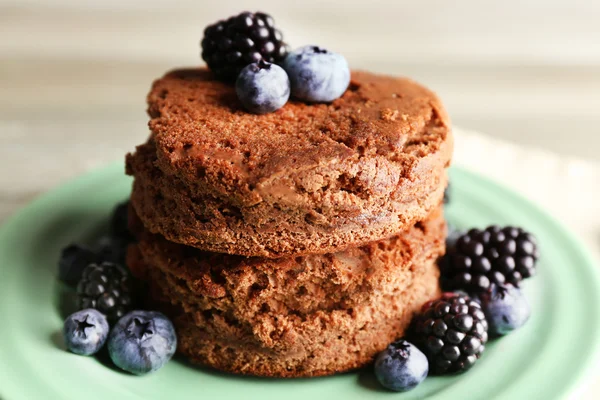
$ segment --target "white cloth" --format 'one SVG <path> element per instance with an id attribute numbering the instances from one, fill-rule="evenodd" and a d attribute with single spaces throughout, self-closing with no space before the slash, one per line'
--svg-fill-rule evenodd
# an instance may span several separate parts
<path id="1" fill-rule="evenodd" d="M 461 129 L 455 129 L 455 147 L 454 164 L 462 166 L 503 184 L 523 195 L 549 212 L 577 235 L 600 264 L 600 164 L 565 157 L 543 150 L 521 146 L 492 138 L 482 134 Z"/>

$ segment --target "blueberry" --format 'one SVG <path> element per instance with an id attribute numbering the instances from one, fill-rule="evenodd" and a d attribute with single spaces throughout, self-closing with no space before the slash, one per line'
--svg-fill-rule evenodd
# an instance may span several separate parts
<path id="1" fill-rule="evenodd" d="M 289 98 L 290 92 L 290 83 L 286 72 L 279 66 L 262 60 L 245 67 L 240 73 L 236 82 L 236 91 L 239 99 L 246 109 L 252 113 L 261 114 L 270 113 L 284 106 Z"/>
<path id="2" fill-rule="evenodd" d="M 105 316 L 95 309 L 85 309 L 70 315 L 65 321 L 63 329 L 64 340 L 67 347 L 73 353 L 86 356 L 95 354 L 100 350 L 106 341 L 109 333 L 109 325 Z"/>
<path id="3" fill-rule="evenodd" d="M 494 336 L 498 336 L 505 335 L 523 326 L 528 320 L 530 316 L 530 306 L 525 296 L 520 289 L 510 284 L 502 285 L 493 284 L 487 291 L 479 295 L 479 299 L 489 325 L 489 333 Z"/>
<path id="4" fill-rule="evenodd" d="M 176 350 L 177 340 L 174 328 L 171 322 L 162 313 L 151 311 L 132 311 L 121 318 L 113 328 L 110 335 L 108 345 L 109 354 L 115 365 L 124 370 L 137 375 L 141 375 L 158 370 L 171 359 Z"/>
<path id="5" fill-rule="evenodd" d="M 283 63 L 283 67 L 287 73 L 290 79 L 292 95 L 301 100 L 309 102 L 330 102 L 342 96 L 348 87 L 350 80 L 350 72 L 348 64 L 345 58 L 341 55 L 327 50 L 317 46 L 305 46 L 290 53 L 285 59 Z"/>
<path id="6" fill-rule="evenodd" d="M 418 348 L 405 340 L 400 340 L 391 344 L 382 352 L 377 357 L 375 363 L 375 375 L 382 386 L 394 391 L 407 391 L 413 389 L 425 379 L 428 373 L 429 367 L 427 358 Z"/>
<path id="7" fill-rule="evenodd" d="M 72 244 L 62 250 L 59 262 L 59 279 L 73 288 L 81 278 L 84 268 L 90 264 L 96 262 L 97 257 L 94 251 L 87 246 L 76 244 Z"/>

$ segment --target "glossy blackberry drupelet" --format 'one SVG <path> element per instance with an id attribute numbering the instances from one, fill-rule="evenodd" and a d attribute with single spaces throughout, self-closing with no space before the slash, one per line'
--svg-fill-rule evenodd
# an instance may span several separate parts
<path id="1" fill-rule="evenodd" d="M 495 226 L 490 226 L 484 230 L 472 229 L 460 236 L 453 247 L 449 249 L 440 264 L 442 286 L 444 290 L 462 290 L 472 294 L 487 290 L 492 283 L 500 284 L 510 283 L 516 286 L 524 279 L 534 275 L 539 254 L 537 246 L 537 241 L 533 235 L 520 228 L 509 226 L 502 228 Z"/>
<path id="2" fill-rule="evenodd" d="M 94 308 L 106 315 L 107 319 L 111 324 L 115 322 L 129 311 L 132 305 L 132 284 L 130 276 L 124 268 L 116 264 L 108 263 L 105 262 L 100 264 L 90 264 L 83 271 L 82 278 L 77 286 L 78 304 L 79 309 Z"/>
<path id="3" fill-rule="evenodd" d="M 472 367 L 479 358 L 484 350 L 488 337 L 488 323 L 479 303 L 462 294 L 450 293 L 444 293 L 441 298 L 427 303 L 423 306 L 421 314 L 415 316 L 411 333 L 414 342 L 428 358 L 430 373 L 439 375 L 462 372 Z"/>
<path id="4" fill-rule="evenodd" d="M 288 52 L 287 46 L 283 41 L 282 33 L 275 28 L 273 18 L 267 14 L 258 12 L 256 13 L 244 12 L 226 20 L 217 22 L 207 27 L 204 32 L 204 37 L 201 42 L 202 52 L 202 57 L 212 71 L 216 74 L 218 78 L 227 81 L 234 81 L 241 70 L 247 65 L 262 60 L 272 63 L 279 63 L 284 59 Z"/>

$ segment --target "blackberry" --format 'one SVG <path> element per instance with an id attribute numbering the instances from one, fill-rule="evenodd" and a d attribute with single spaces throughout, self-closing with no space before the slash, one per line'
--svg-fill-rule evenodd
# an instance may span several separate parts
<path id="1" fill-rule="evenodd" d="M 495 226 L 490 226 L 484 230 L 472 229 L 460 236 L 453 247 L 448 249 L 440 264 L 442 287 L 446 290 L 463 290 L 469 293 L 476 293 L 487 290 L 492 283 L 500 284 L 509 283 L 517 286 L 522 280 L 535 274 L 537 261 L 539 257 L 537 242 L 534 236 L 520 228 L 509 226 L 502 228 Z"/>
<path id="2" fill-rule="evenodd" d="M 280 63 L 288 53 L 288 47 L 283 41 L 282 33 L 275 28 L 274 21 L 270 15 L 260 12 L 254 13 L 244 12 L 226 20 L 217 22 L 207 27 L 204 32 L 204 37 L 201 42 L 202 52 L 202 57 L 209 67 L 216 75 L 220 79 L 227 81 L 234 81 L 242 69 L 249 64 L 263 60 L 270 63 Z"/>
<path id="3" fill-rule="evenodd" d="M 488 336 L 488 324 L 480 305 L 465 295 L 454 293 L 444 293 L 440 299 L 429 302 L 424 305 L 421 313 L 415 317 L 411 331 L 414 343 L 428 357 L 430 373 L 437 374 L 456 373 L 465 371 L 474 365 L 484 351 Z"/>
<path id="4" fill-rule="evenodd" d="M 111 324 L 115 322 L 129 311 L 132 305 L 132 282 L 126 270 L 119 265 L 111 263 L 105 262 L 100 264 L 90 264 L 83 271 L 82 278 L 79 282 L 77 287 L 78 305 L 79 309 L 86 309 L 91 308 L 96 309 L 106 315 L 107 319 Z"/>

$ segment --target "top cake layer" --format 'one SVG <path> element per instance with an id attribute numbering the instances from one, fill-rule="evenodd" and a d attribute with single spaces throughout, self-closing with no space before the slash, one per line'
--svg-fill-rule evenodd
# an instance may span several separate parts
<path id="1" fill-rule="evenodd" d="M 451 160 L 452 140 L 448 116 L 434 93 L 410 80 L 376 75 L 364 72 L 353 72 L 350 87 L 342 97 L 330 104 L 306 104 L 292 101 L 275 113 L 264 115 L 249 114 L 241 108 L 233 87 L 215 80 L 204 68 L 173 71 L 155 82 L 148 97 L 151 137 L 135 154 L 128 157 L 128 172 L 136 177 L 132 199 L 134 207 L 148 229 L 173 241 L 210 251 L 250 256 L 277 257 L 293 254 L 323 253 L 388 237 L 424 218 L 440 203 L 446 182 L 445 169 Z"/>

